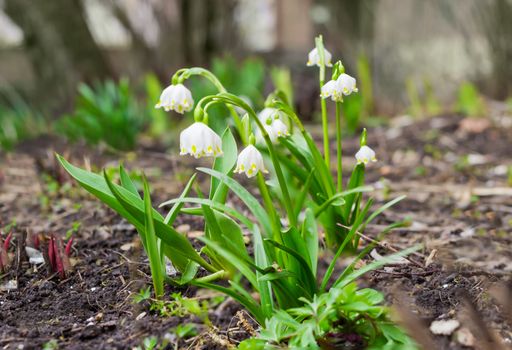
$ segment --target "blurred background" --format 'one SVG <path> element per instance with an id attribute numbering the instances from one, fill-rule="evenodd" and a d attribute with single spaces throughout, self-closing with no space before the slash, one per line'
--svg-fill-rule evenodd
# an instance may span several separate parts
<path id="1" fill-rule="evenodd" d="M 503 101 L 511 110 L 512 80 L 512 0 L 170 0 L 0 0 L 0 144 L 5 150 L 23 139 L 40 132 L 55 132 L 73 140 L 85 139 L 88 143 L 98 143 L 110 129 L 121 128 L 122 133 L 108 145 L 120 149 L 132 149 L 141 130 L 157 137 L 172 127 L 173 119 L 152 108 L 175 70 L 183 66 L 202 65 L 213 70 L 230 91 L 249 97 L 256 108 L 261 108 L 265 95 L 276 87 L 287 90 L 301 116 L 307 120 L 315 120 L 319 93 L 316 68 L 306 67 L 307 53 L 313 48 L 315 35 L 323 34 L 326 47 L 346 66 L 347 72 L 357 78 L 361 94 L 348 100 L 344 107 L 350 130 L 355 130 L 363 123 L 371 123 L 372 118 L 403 114 L 420 117 L 448 111 L 480 116 L 488 114 L 488 103 Z M 188 84 L 196 97 L 214 92 L 208 85 L 193 79 Z"/>

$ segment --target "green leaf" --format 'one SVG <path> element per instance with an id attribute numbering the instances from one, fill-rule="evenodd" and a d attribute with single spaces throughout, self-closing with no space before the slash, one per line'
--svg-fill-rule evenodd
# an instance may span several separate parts
<path id="1" fill-rule="evenodd" d="M 422 245 L 417 245 L 399 252 L 382 258 L 364 266 L 364 267 L 354 271 L 346 276 L 343 276 L 343 278 L 337 280 L 333 285 L 335 287 L 343 287 L 348 284 L 352 282 L 361 276 L 368 272 L 376 269 L 382 266 L 393 263 L 401 258 L 419 250 L 422 248 Z"/>
<path id="2" fill-rule="evenodd" d="M 149 186 L 144 175 L 143 179 L 144 187 L 144 204 L 145 224 L 145 228 L 147 248 L 147 254 L 149 259 L 156 299 L 160 298 L 164 292 L 163 286 L 164 280 L 157 240 L 154 223 L 153 216 L 152 217 L 153 210 L 151 203 Z"/>
<path id="3" fill-rule="evenodd" d="M 58 155 L 57 156 L 59 161 L 65 169 L 82 187 L 95 196 L 134 225 L 139 232 L 145 231 L 144 222 L 144 204 L 142 200 L 129 191 L 120 186 L 110 183 L 102 176 L 89 172 L 74 166 Z M 152 215 L 155 222 L 155 233 L 167 247 L 161 248 L 166 250 L 166 254 L 177 268 L 185 268 L 187 258 L 195 261 L 209 271 L 215 272 L 215 269 L 199 256 L 186 237 L 178 233 L 171 227 L 165 224 L 162 217 L 154 208 Z M 113 193 L 111 189 L 115 191 L 119 198 Z M 120 197 L 123 201 L 123 204 L 118 200 Z"/>
<path id="4" fill-rule="evenodd" d="M 365 165 L 363 164 L 359 164 L 355 166 L 352 172 L 347 188 L 351 190 L 364 185 Z M 353 209 L 353 205 L 360 193 L 352 193 L 345 197 L 346 204 L 343 213 L 345 223 L 349 224 L 350 215 Z M 355 212 L 359 208 L 354 208 Z"/>
<path id="5" fill-rule="evenodd" d="M 270 317 L 272 313 L 274 308 L 272 296 L 272 291 L 270 283 L 267 281 L 262 279 L 262 274 L 260 271 L 256 271 L 256 277 L 258 281 L 261 303 L 262 312 L 264 313 L 266 317 Z M 258 226 L 254 226 L 252 230 L 253 232 L 253 238 L 254 256 L 256 265 L 261 269 L 266 268 L 269 264 L 268 258 Z"/>
<path id="6" fill-rule="evenodd" d="M 203 242 L 217 254 L 221 256 L 228 261 L 230 261 L 247 279 L 256 290 L 258 289 L 257 279 L 255 274 L 252 270 L 250 264 L 235 253 L 212 239 L 205 237 L 198 237 L 198 241 L 199 240 Z"/>
<path id="7" fill-rule="evenodd" d="M 247 190 L 236 181 L 228 176 L 217 171 L 212 169 L 204 168 L 198 168 L 199 171 L 206 173 L 218 179 L 229 187 L 247 206 L 249 210 L 253 213 L 257 220 L 263 227 L 265 232 L 270 235 L 272 231 L 268 214 L 264 209 L 256 198 Z"/>
<path id="8" fill-rule="evenodd" d="M 159 205 L 162 207 L 170 204 L 174 204 L 181 203 L 179 204 L 187 203 L 191 203 L 210 206 L 211 208 L 227 214 L 234 218 L 238 220 L 250 229 L 254 226 L 252 222 L 245 216 L 236 210 L 223 204 L 207 199 L 200 198 L 186 197 L 182 197 L 174 199 L 165 202 Z M 191 214 L 189 210 L 194 208 L 184 208 L 187 210 L 186 213 Z M 197 215 L 201 213 L 196 213 Z M 202 214 L 202 208 L 201 211 Z"/>
<path id="9" fill-rule="evenodd" d="M 316 278 L 317 269 L 318 255 L 319 245 L 318 234 L 318 230 L 315 217 L 313 212 L 311 208 L 307 208 L 305 212 L 305 218 L 302 227 L 302 237 L 305 243 L 308 250 L 308 255 L 310 259 L 310 263 L 311 269 Z"/>
<path id="10" fill-rule="evenodd" d="M 327 284 L 331 277 L 338 258 L 340 257 L 348 243 L 351 242 L 354 236 L 358 230 L 362 223 L 362 222 L 372 203 L 371 198 L 356 219 L 352 227 L 345 237 L 343 242 L 339 247 L 328 268 L 322 280 L 320 290 L 325 291 Z"/>
<path id="11" fill-rule="evenodd" d="M 172 225 L 174 222 L 185 202 L 184 201 L 182 202 L 174 202 L 173 206 L 166 216 L 164 220 L 164 224 Z M 193 174 L 192 176 L 185 187 L 179 198 L 180 199 L 186 198 L 186 197 L 190 191 L 194 182 L 196 178 L 197 174 Z M 172 204 L 167 202 L 165 203 L 160 205 L 159 207 L 161 207 L 166 204 Z"/>
<path id="12" fill-rule="evenodd" d="M 359 193 L 372 191 L 374 189 L 370 186 L 359 186 L 361 187 L 352 188 L 346 191 L 341 192 L 334 195 L 324 202 L 320 207 L 316 209 L 315 213 L 315 217 L 318 217 L 325 210 L 330 206 L 334 205 L 335 206 L 340 206 L 335 202 L 341 199 L 343 204 L 348 206 L 349 203 L 348 200 L 344 200 L 343 197 L 347 197 L 351 196 L 355 193 Z"/>
<path id="13" fill-rule="evenodd" d="M 236 164 L 238 153 L 236 141 L 228 126 L 222 135 L 222 144 L 223 156 L 215 158 L 213 169 L 224 174 L 230 174 Z M 224 186 L 220 186 L 220 180 L 212 176 L 211 183 L 210 194 L 209 198 L 224 204 L 227 193 L 227 188 Z"/>
<path id="14" fill-rule="evenodd" d="M 294 262 L 288 267 L 285 268 L 295 273 L 296 275 L 301 277 L 302 284 L 300 286 L 304 288 L 308 293 L 310 297 L 316 292 L 316 280 L 307 260 L 301 255 L 305 252 L 307 253 L 304 243 L 300 244 L 296 237 L 297 236 L 302 239 L 295 228 L 291 228 L 282 234 L 285 241 L 285 245 L 270 239 L 264 240 L 277 248 L 289 254 L 294 258 Z"/>
<path id="15" fill-rule="evenodd" d="M 121 184 L 124 188 L 128 190 L 135 195 L 139 196 L 141 199 L 140 195 L 137 190 L 130 177 L 127 173 L 122 165 L 121 166 L 120 164 L 119 169 Z"/>
<path id="16" fill-rule="evenodd" d="M 192 279 L 191 284 L 199 287 L 204 288 L 215 290 L 225 294 L 231 297 L 237 301 L 247 309 L 252 315 L 260 325 L 265 323 L 265 317 L 260 308 L 258 304 L 253 300 L 241 295 L 234 291 L 228 288 L 211 283 L 207 282 L 198 282 Z"/>

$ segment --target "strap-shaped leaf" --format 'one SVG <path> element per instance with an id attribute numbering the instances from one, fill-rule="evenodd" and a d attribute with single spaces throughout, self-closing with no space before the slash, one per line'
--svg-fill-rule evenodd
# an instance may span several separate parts
<path id="1" fill-rule="evenodd" d="M 59 161 L 68 173 L 85 189 L 128 220 L 131 223 L 140 231 L 145 230 L 144 224 L 143 201 L 129 191 L 118 185 L 112 184 L 112 188 L 126 199 L 130 201 L 123 204 L 128 204 L 134 210 L 131 212 L 123 206 L 112 192 L 106 180 L 102 176 L 86 171 L 71 164 L 61 157 L 57 155 Z M 161 215 L 155 210 L 153 210 L 153 218 L 155 222 L 155 230 L 156 234 L 169 248 L 173 253 L 184 258 L 191 259 L 212 272 L 216 270 L 199 256 L 188 240 L 169 226 L 164 224 Z M 174 257 L 169 256 L 170 260 Z"/>
<path id="2" fill-rule="evenodd" d="M 128 190 L 135 195 L 136 195 L 140 198 L 141 198 L 132 180 L 124 168 L 122 164 L 119 167 L 120 178 L 122 187 L 123 187 Z"/>
<path id="3" fill-rule="evenodd" d="M 192 280 L 189 284 L 195 285 L 199 287 L 204 288 L 215 290 L 225 294 L 231 297 L 237 301 L 247 309 L 256 320 L 260 324 L 264 324 L 266 318 L 258 304 L 253 300 L 255 299 L 250 299 L 240 294 L 233 290 L 226 287 L 220 286 L 216 284 L 207 282 L 199 282 Z"/>
<path id="4" fill-rule="evenodd" d="M 224 174 L 230 174 L 232 171 L 237 161 L 238 153 L 236 141 L 229 127 L 228 126 L 222 135 L 222 144 L 223 156 L 215 158 L 213 169 Z M 220 186 L 220 180 L 213 177 L 211 179 L 211 185 L 209 198 L 214 199 L 219 202 L 224 203 L 227 195 L 227 188 L 224 186 Z"/>
<path id="5" fill-rule="evenodd" d="M 174 222 L 185 202 L 183 202 L 177 201 L 176 203 L 175 201 L 173 206 L 166 216 L 164 220 L 164 223 L 168 225 L 173 225 Z M 190 191 L 195 180 L 197 176 L 197 174 L 193 174 L 191 178 L 189 180 L 182 193 L 179 198 L 179 199 L 186 198 L 186 197 Z M 161 207 L 167 203 L 165 203 L 158 206 Z"/>
<path id="6" fill-rule="evenodd" d="M 273 231 L 271 231 L 270 219 L 268 214 L 258 201 L 252 194 L 236 181 L 230 177 L 217 171 L 210 169 L 201 167 L 197 169 L 200 171 L 206 173 L 218 179 L 224 183 L 246 204 L 248 208 L 254 215 L 258 221 L 263 227 L 266 233 L 269 234 Z"/>
<path id="7" fill-rule="evenodd" d="M 315 277 L 317 272 L 318 253 L 319 247 L 318 230 L 315 217 L 313 212 L 311 208 L 307 208 L 305 212 L 305 218 L 302 227 L 302 237 L 308 250 L 308 254 L 310 259 L 310 263 L 311 269 Z"/>
<path id="8" fill-rule="evenodd" d="M 145 177 L 144 178 L 144 204 L 145 224 L 145 228 L 147 248 L 147 254 L 149 259 L 155 294 L 155 298 L 159 298 L 164 294 L 163 284 L 164 280 L 163 273 L 158 246 L 153 217 L 153 211 L 151 203 L 149 186 Z"/>
<path id="9" fill-rule="evenodd" d="M 189 197 L 181 197 L 179 198 L 173 199 L 160 204 L 160 208 L 161 207 L 171 204 L 175 204 L 180 203 L 180 204 L 187 203 L 191 203 L 210 206 L 212 208 L 221 212 L 225 213 L 238 220 L 250 229 L 254 226 L 252 222 L 245 216 L 239 212 L 235 209 L 223 204 L 208 199 Z M 200 215 L 199 210 L 203 211 L 200 207 L 195 215 Z M 188 210 L 192 208 L 186 208 L 188 214 L 192 213 Z"/>

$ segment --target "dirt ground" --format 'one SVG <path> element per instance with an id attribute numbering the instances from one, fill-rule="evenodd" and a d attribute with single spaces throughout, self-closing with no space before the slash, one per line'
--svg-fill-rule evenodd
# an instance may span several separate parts
<path id="1" fill-rule="evenodd" d="M 386 267 L 365 276 L 360 283 L 383 291 L 396 312 L 414 332 L 434 342 L 436 349 L 486 348 L 483 340 L 488 338 L 510 346 L 512 342 L 510 298 L 501 297 L 512 273 L 512 117 L 497 113 L 490 119 L 471 119 L 458 116 L 444 116 L 417 121 L 406 118 L 394 118 L 388 127 L 369 130 L 368 143 L 376 150 L 379 161 L 368 168 L 367 182 L 377 188 L 373 195 L 379 203 L 402 194 L 408 196 L 368 227 L 361 242 L 369 241 L 389 222 L 407 219 L 410 225 L 391 233 L 366 260 L 378 259 L 382 255 L 423 242 L 424 248 L 403 264 Z M 38 349 L 54 338 L 61 349 L 132 349 L 150 335 L 176 342 L 169 331 L 178 324 L 197 323 L 198 335 L 179 342 L 179 349 L 223 349 L 250 335 L 235 316 L 240 307 L 228 298 L 211 308 L 209 317 L 214 327 L 208 328 L 192 317 L 162 317 L 148 308 L 147 304 L 134 304 L 131 295 L 150 283 L 148 261 L 137 246 L 137 233 L 130 225 L 67 179 L 55 163 L 53 152 L 57 150 L 77 165 L 99 169 L 104 166 L 115 167 L 120 156 L 76 146 L 70 148 L 61 141 L 42 138 L 22 145 L 14 152 L 0 157 L 0 228 L 16 221 L 14 236 L 54 233 L 63 237 L 71 229 L 74 237 L 71 259 L 74 269 L 63 281 L 55 274 L 49 275 L 43 265 L 36 269 L 24 263 L 0 276 L 0 349 Z M 193 170 L 186 160 L 154 148 L 147 148 L 143 151 L 122 156 L 125 164 L 131 170 L 143 169 L 148 176 L 153 190 L 153 202 L 158 203 L 177 195 Z M 460 326 L 448 335 L 435 335 L 428 329 L 433 320 L 458 319 Z M 202 224 L 182 216 L 177 223 L 182 231 L 191 236 L 198 234 Z M 346 142 L 344 164 L 348 170 L 354 162 L 351 156 L 357 151 L 358 142 L 355 136 Z M 184 295 L 207 299 L 212 296 L 189 288 L 180 291 Z M 8 281 L 17 281 L 17 286 L 9 288 Z M 167 286 L 168 294 L 179 291 Z"/>

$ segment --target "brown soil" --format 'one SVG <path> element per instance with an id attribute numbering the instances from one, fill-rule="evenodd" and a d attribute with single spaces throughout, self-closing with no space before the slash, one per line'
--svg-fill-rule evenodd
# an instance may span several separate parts
<path id="1" fill-rule="evenodd" d="M 495 302 L 493 289 L 509 282 L 512 269 L 512 251 L 510 247 L 512 230 L 512 192 L 507 176 L 507 166 L 511 167 L 512 123 L 505 117 L 488 119 L 488 124 L 451 115 L 420 121 L 394 119 L 390 127 L 371 130 L 368 143 L 377 151 L 379 162 L 369 167 L 367 181 L 379 189 L 374 194 L 378 203 L 405 193 L 408 197 L 383 215 L 366 229 L 365 236 L 374 237 L 387 223 L 408 218 L 411 226 L 392 232 L 375 252 L 388 255 L 390 248 L 401 249 L 423 242 L 425 249 L 412 257 L 413 263 L 387 267 L 367 275 L 360 283 L 382 290 L 403 317 L 413 317 L 411 323 L 421 326 L 429 334 L 428 327 L 434 319 L 455 318 L 480 341 L 486 336 L 484 327 L 506 344 L 512 341 L 511 325 L 504 309 Z M 130 349 L 152 335 L 164 340 L 179 323 L 196 323 L 200 334 L 178 344 L 180 349 L 222 349 L 249 335 L 235 315 L 240 307 L 228 299 L 212 308 L 209 316 L 215 328 L 207 328 L 195 317 L 162 317 L 149 309 L 147 303 L 133 304 L 131 295 L 151 283 L 147 259 L 138 248 L 137 235 L 132 227 L 83 191 L 68 183 L 65 176 L 53 159 L 53 151 L 65 152 L 76 165 L 93 164 L 93 168 L 116 166 L 119 155 L 73 147 L 54 139 L 40 139 L 22 145 L 17 151 L 0 158 L 0 228 L 16 220 L 15 237 L 28 230 L 29 234 L 54 233 L 63 236 L 78 221 L 80 226 L 75 234 L 72 257 L 74 269 L 64 281 L 41 266 L 37 272 L 26 263 L 0 276 L 0 286 L 17 277 L 18 287 L 10 291 L 0 291 L 0 347 L 7 349 L 38 349 L 54 338 L 61 349 Z M 194 168 L 186 161 L 155 150 L 122 156 L 128 169 L 143 170 L 149 176 L 155 204 L 177 195 Z M 437 349 L 459 349 L 463 346 L 452 336 L 432 336 Z M 202 229 L 200 223 L 184 216 L 176 223 L 192 236 Z M 358 147 L 357 138 L 351 138 L 345 146 L 345 155 L 354 154 Z M 183 295 L 207 298 L 212 296 L 189 288 L 180 291 Z M 433 250 L 437 252 L 427 268 L 424 263 Z M 350 156 L 343 163 L 348 170 L 354 162 Z M 179 291 L 168 287 L 167 294 Z M 53 179 L 61 184 L 54 189 Z"/>

